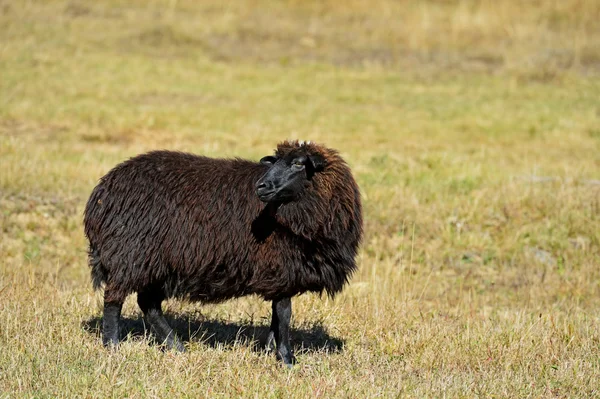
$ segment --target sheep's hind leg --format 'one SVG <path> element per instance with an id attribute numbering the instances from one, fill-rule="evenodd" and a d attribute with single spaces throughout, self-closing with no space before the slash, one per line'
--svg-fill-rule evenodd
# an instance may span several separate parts
<path id="1" fill-rule="evenodd" d="M 273 303 L 273 307 L 271 323 L 266 343 L 266 349 L 268 352 L 272 352 L 276 350 L 275 336 L 278 328 L 278 322 L 277 313 L 275 309 L 275 300 Z"/>
<path id="2" fill-rule="evenodd" d="M 106 286 L 104 296 L 103 322 L 102 327 L 102 341 L 104 346 L 109 347 L 114 347 L 118 346 L 120 338 L 120 330 L 119 326 L 122 307 L 123 305 L 124 299 L 117 296 L 114 291 L 107 287 Z"/>
<path id="3" fill-rule="evenodd" d="M 272 321 L 266 347 L 273 347 L 273 340 L 275 340 L 277 346 L 277 350 L 276 354 L 278 359 L 282 361 L 286 366 L 290 367 L 297 362 L 296 361 L 291 349 L 289 337 L 289 329 L 292 311 L 291 304 L 291 298 L 283 298 L 283 299 L 273 301 L 272 306 Z"/>
<path id="4" fill-rule="evenodd" d="M 168 349 L 174 349 L 180 352 L 185 352 L 184 346 L 164 317 L 162 310 L 161 304 L 164 298 L 163 295 L 155 291 L 144 291 L 138 293 L 138 304 L 144 314 L 144 318 L 146 322 L 151 328 L 160 342 L 166 345 Z"/>

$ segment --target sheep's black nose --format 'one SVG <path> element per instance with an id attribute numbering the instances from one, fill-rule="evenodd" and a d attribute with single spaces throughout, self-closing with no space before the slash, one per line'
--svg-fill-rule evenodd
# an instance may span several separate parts
<path id="1" fill-rule="evenodd" d="M 267 180 L 263 181 L 264 180 L 259 180 L 255 185 L 257 190 L 268 191 L 274 190 L 273 189 L 274 187 L 274 183 L 271 181 Z"/>
<path id="2" fill-rule="evenodd" d="M 265 181 L 260 181 L 256 183 L 256 192 L 259 197 L 262 200 L 269 197 L 273 192 L 274 191 L 274 187 L 273 183 L 268 181 L 264 182 Z"/>

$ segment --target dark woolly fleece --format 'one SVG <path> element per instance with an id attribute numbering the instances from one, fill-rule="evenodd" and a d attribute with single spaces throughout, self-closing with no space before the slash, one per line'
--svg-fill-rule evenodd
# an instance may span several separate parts
<path id="1" fill-rule="evenodd" d="M 257 198 L 255 184 L 269 167 L 259 163 L 240 159 L 215 159 L 178 152 L 156 151 L 134 157 L 117 166 L 101 179 L 89 198 L 84 215 L 85 233 L 89 240 L 89 257 L 94 288 L 105 286 L 105 301 L 122 302 L 129 293 L 159 291 L 164 298 L 177 297 L 204 302 L 217 302 L 254 293 L 269 301 L 289 297 L 308 291 L 317 292 L 325 291 L 332 296 L 341 290 L 356 268 L 355 258 L 362 233 L 362 216 L 359 190 L 347 165 L 336 151 L 317 145 L 286 141 L 277 146 L 275 157 L 282 158 L 318 154 L 325 160 L 325 168 L 306 179 L 304 191 L 298 200 L 283 204 L 265 204 Z"/>

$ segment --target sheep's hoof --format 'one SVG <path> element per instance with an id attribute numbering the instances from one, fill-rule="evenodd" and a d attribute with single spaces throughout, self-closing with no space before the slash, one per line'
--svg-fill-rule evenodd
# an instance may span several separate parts
<path id="1" fill-rule="evenodd" d="M 119 340 L 116 338 L 112 337 L 108 338 L 110 337 L 105 338 L 103 337 L 102 341 L 104 347 L 110 350 L 114 350 L 118 349 L 119 344 Z"/>
<path id="2" fill-rule="evenodd" d="M 165 343 L 165 346 L 167 350 L 172 351 L 178 353 L 183 353 L 187 352 L 183 344 L 179 339 L 174 339 L 176 340 L 170 340 Z"/>
<path id="3" fill-rule="evenodd" d="M 280 360 L 283 364 L 285 366 L 289 369 L 293 368 L 293 367 L 296 363 L 296 358 L 292 355 L 289 354 L 285 356 L 281 356 L 278 352 L 277 356 L 278 360 Z"/>
<path id="4" fill-rule="evenodd" d="M 186 351 L 186 350 L 182 342 L 178 341 L 177 342 L 174 346 L 174 348 L 177 352 L 181 353 L 185 353 Z"/>

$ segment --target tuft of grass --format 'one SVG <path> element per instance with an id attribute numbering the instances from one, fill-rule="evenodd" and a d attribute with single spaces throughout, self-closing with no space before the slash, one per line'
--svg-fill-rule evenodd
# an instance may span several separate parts
<path id="1" fill-rule="evenodd" d="M 7 397 L 432 397 L 598 397 L 600 326 L 600 184 L 599 83 L 600 9 L 597 1 L 530 2 L 438 1 L 243 1 L 234 3 L 178 1 L 0 1 L 0 347 L 0 394 Z M 186 340 L 189 351 L 181 355 L 161 351 L 146 332 L 133 297 L 127 300 L 124 310 L 124 341 L 118 351 L 105 351 L 100 342 L 101 293 L 91 291 L 82 224 L 83 206 L 96 181 L 118 162 L 146 150 L 168 148 L 211 156 L 261 158 L 285 137 L 314 140 L 338 149 L 350 164 L 362 190 L 366 236 L 358 258 L 359 270 L 347 288 L 334 300 L 307 295 L 294 299 L 293 337 L 300 364 L 292 370 L 283 369 L 263 349 L 271 306 L 253 297 L 207 306 L 169 301 L 166 305 L 169 320 Z"/>

